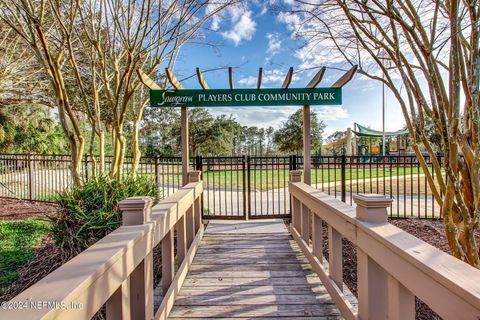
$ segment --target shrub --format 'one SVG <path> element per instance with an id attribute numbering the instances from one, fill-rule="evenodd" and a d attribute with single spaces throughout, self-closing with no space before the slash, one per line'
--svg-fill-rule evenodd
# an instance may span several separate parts
<path id="1" fill-rule="evenodd" d="M 157 199 L 159 195 L 154 181 L 144 177 L 134 178 L 125 178 L 119 182 L 106 176 L 100 177 L 96 180 L 91 180 L 80 186 L 74 187 L 73 190 L 64 192 L 56 196 L 56 201 L 59 206 L 59 208 L 55 214 L 49 217 L 52 223 L 52 234 L 57 245 L 61 247 L 68 255 L 76 255 L 121 225 L 121 213 L 117 203 L 126 198 L 136 196 L 150 196 Z"/>

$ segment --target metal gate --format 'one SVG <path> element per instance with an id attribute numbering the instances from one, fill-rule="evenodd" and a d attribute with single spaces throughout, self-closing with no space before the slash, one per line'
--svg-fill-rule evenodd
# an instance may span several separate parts
<path id="1" fill-rule="evenodd" d="M 195 169 L 201 171 L 204 184 L 204 219 L 252 219 L 271 218 L 276 217 L 280 218 L 289 216 L 288 176 L 292 166 L 292 156 L 281 157 L 277 156 L 248 156 L 226 157 L 203 157 L 197 156 L 195 160 Z"/>

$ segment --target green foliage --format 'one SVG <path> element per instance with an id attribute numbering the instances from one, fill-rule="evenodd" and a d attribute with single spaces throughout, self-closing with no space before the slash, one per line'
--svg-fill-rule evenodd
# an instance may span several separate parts
<path id="1" fill-rule="evenodd" d="M 142 154 L 149 156 L 155 155 L 164 156 L 175 156 L 180 149 L 177 140 L 177 130 L 179 126 L 180 116 L 179 110 L 176 108 L 146 108 L 142 120 L 140 133 L 142 141 L 141 145 L 143 149 Z"/>
<path id="2" fill-rule="evenodd" d="M 280 151 L 285 152 L 300 152 L 303 148 L 303 110 L 300 109 L 291 115 L 287 121 L 283 123 L 282 127 L 274 133 L 273 141 L 278 145 Z M 311 110 L 311 149 L 318 149 L 321 145 L 323 132 L 326 126 L 323 121 L 319 121 L 317 115 Z"/>
<path id="3" fill-rule="evenodd" d="M 75 187 L 70 191 L 63 192 L 56 197 L 56 201 L 60 208 L 55 214 L 49 217 L 52 222 L 52 233 L 56 243 L 59 246 L 68 254 L 75 255 L 87 248 L 110 232 L 119 227 L 121 223 L 121 213 L 118 207 L 118 202 L 126 198 L 136 196 L 151 196 L 158 200 L 158 192 L 154 181 L 144 177 L 132 178 L 127 178 L 117 181 L 105 176 L 94 180 L 87 181 L 83 185 Z"/>
<path id="4" fill-rule="evenodd" d="M 5 107 L 0 109 L 0 153 L 37 153 L 44 154 L 65 153 L 68 149 L 61 127 L 49 117 L 45 110 L 41 106 L 31 107 L 23 106 Z"/>
<path id="5" fill-rule="evenodd" d="M 24 220 L 22 221 L 0 221 L 0 301 L 4 300 L 7 289 L 10 284 L 18 278 L 18 271 L 20 267 L 30 260 L 34 255 L 34 250 L 41 240 L 50 230 L 50 225 L 48 222 L 39 220 Z"/>
<path id="6" fill-rule="evenodd" d="M 191 156 L 200 155 L 208 156 L 212 155 L 249 154 L 259 155 L 272 154 L 278 152 L 297 152 L 302 150 L 303 133 L 302 122 L 302 114 L 301 110 L 292 115 L 282 128 L 275 132 L 274 127 L 264 128 L 259 128 L 255 126 L 243 126 L 230 115 L 213 116 L 206 108 L 189 108 L 189 139 Z M 172 108 L 148 108 L 145 113 L 141 128 L 141 138 L 144 155 L 176 156 L 180 155 L 180 115 L 178 111 Z M 311 113 L 312 149 L 317 149 L 321 144 L 321 137 L 325 126 L 323 122 L 318 120 L 316 114 Z"/>

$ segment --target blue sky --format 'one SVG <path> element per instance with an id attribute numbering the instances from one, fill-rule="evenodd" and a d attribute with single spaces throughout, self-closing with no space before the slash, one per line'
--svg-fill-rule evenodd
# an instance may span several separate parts
<path id="1" fill-rule="evenodd" d="M 208 40 L 217 46 L 188 45 L 183 48 L 175 66 L 175 73 L 178 79 L 184 79 L 194 74 L 196 66 L 204 70 L 228 66 L 234 67 L 235 88 L 255 88 L 259 67 L 264 68 L 263 87 L 280 87 L 290 66 L 294 67 L 294 78 L 290 87 L 304 87 L 321 66 L 346 69 L 350 66 L 340 62 L 322 61 L 301 48 L 302 42 L 293 38 L 288 16 L 273 12 L 267 8 L 263 2 L 252 1 L 240 6 L 230 8 L 207 25 L 212 30 L 203 32 Z M 327 124 L 326 135 L 338 130 L 344 130 L 355 122 L 381 131 L 382 83 L 378 83 L 357 75 L 343 90 L 343 106 L 319 106 L 314 108 L 320 118 Z M 241 124 L 265 127 L 272 126 L 276 128 L 300 107 L 275 107 L 209 108 L 213 114 L 232 114 Z M 387 91 L 386 98 L 386 131 L 394 131 L 402 128 L 404 124 L 403 115 L 392 94 Z M 228 88 L 228 72 L 227 69 L 203 73 L 210 88 Z M 327 69 L 326 75 L 318 87 L 329 86 L 343 73 L 333 69 Z M 200 88 L 195 76 L 182 82 L 186 88 Z M 306 68 L 319 67 L 312 69 Z"/>

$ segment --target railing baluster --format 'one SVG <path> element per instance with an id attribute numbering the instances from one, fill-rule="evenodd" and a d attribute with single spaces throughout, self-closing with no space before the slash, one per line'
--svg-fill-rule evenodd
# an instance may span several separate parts
<path id="1" fill-rule="evenodd" d="M 314 255 L 318 258 L 320 262 L 323 262 L 323 235 L 322 220 L 319 216 L 314 213 L 313 216 L 313 222 L 312 239 L 313 251 Z"/>
<path id="2" fill-rule="evenodd" d="M 414 320 L 416 315 L 415 306 L 415 295 L 404 286 L 396 279 L 392 276 L 388 274 L 388 319 L 397 320 Z"/>
<path id="3" fill-rule="evenodd" d="M 310 243 L 310 225 L 311 221 L 310 216 L 310 211 L 308 207 L 303 204 L 301 206 L 301 235 L 304 241 L 308 244 Z"/>
<path id="4" fill-rule="evenodd" d="M 162 263 L 162 289 L 164 295 L 167 291 L 174 277 L 174 235 L 173 230 L 170 230 L 161 241 Z"/>
<path id="5" fill-rule="evenodd" d="M 194 228 L 193 236 L 195 237 L 196 234 L 202 225 L 202 207 L 203 193 L 202 193 L 195 199 L 193 207 L 192 220 L 193 220 Z M 195 182 L 199 182 L 201 178 L 201 171 L 192 171 L 188 173 L 189 183 Z M 188 216 L 188 212 L 187 210 L 187 214 Z"/>
<path id="6" fill-rule="evenodd" d="M 186 231 L 186 241 L 187 251 L 188 249 L 192 243 L 195 237 L 196 232 L 195 231 L 195 224 L 194 209 L 194 205 L 193 205 L 186 211 L 185 215 Z"/>
<path id="7" fill-rule="evenodd" d="M 329 274 L 330 278 L 334 281 L 341 291 L 343 291 L 343 274 L 342 251 L 342 235 L 336 230 L 330 226 L 328 226 L 328 235 L 329 257 Z"/>
<path id="8" fill-rule="evenodd" d="M 130 301 L 130 280 L 128 277 L 108 300 L 107 299 L 106 306 L 106 312 L 107 320 L 113 320 L 124 319 L 122 320 L 130 319 L 130 313 L 131 315 L 129 299 Z"/>
<path id="9" fill-rule="evenodd" d="M 187 244 L 186 223 L 186 218 L 184 214 L 178 221 L 175 226 L 175 228 L 177 232 L 177 256 L 176 258 L 177 266 L 180 266 L 186 254 L 187 250 Z"/>
<path id="10" fill-rule="evenodd" d="M 291 206 L 292 210 L 291 214 L 292 224 L 299 232 L 301 228 L 301 208 L 299 200 L 292 196 L 291 197 Z M 296 171 L 290 171 L 290 182 L 295 183 L 297 182 L 301 182 L 301 176 L 302 172 L 298 170 L 294 170 Z"/>

